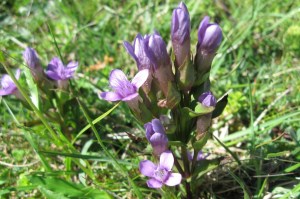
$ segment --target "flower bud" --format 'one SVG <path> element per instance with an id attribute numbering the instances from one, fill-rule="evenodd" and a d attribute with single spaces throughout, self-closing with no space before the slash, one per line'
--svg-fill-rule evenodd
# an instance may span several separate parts
<path id="1" fill-rule="evenodd" d="M 158 84 L 160 88 L 163 92 L 166 97 L 168 94 L 168 84 L 174 80 L 174 76 L 172 72 L 171 60 L 166 48 L 166 45 L 161 36 L 156 32 L 155 33 L 146 37 L 146 40 L 148 40 L 148 44 L 150 53 L 153 55 L 154 61 L 154 71 L 153 75 L 154 77 L 158 82 Z"/>
<path id="2" fill-rule="evenodd" d="M 26 64 L 30 69 L 30 70 L 35 82 L 40 82 L 42 79 L 44 75 L 44 73 L 40 63 L 40 61 L 36 52 L 33 48 L 27 47 L 23 53 L 23 57 Z"/>
<path id="3" fill-rule="evenodd" d="M 212 93 L 213 92 L 207 91 L 209 92 L 206 92 L 199 96 L 198 101 L 203 105 L 208 107 L 213 106 L 215 107 L 217 102 L 216 103 L 216 99 Z"/>
<path id="4" fill-rule="evenodd" d="M 222 40 L 222 31 L 218 24 L 213 23 L 209 23 L 209 18 L 207 15 L 202 21 L 199 27 L 198 32 L 198 38 L 197 51 L 195 59 L 195 64 L 196 64 L 195 68 L 197 73 L 196 74 L 197 78 L 196 76 L 197 81 L 194 85 L 200 85 L 206 79 L 202 79 L 209 77 L 204 75 L 210 71 L 212 61 L 219 46 Z"/>
<path id="5" fill-rule="evenodd" d="M 173 50 L 175 55 L 175 67 L 179 67 L 183 65 L 185 61 L 189 61 L 190 55 L 190 20 L 189 14 L 185 4 L 182 1 L 178 6 L 173 12 L 171 27 L 171 34 Z"/>
<path id="6" fill-rule="evenodd" d="M 161 122 L 157 119 L 153 119 L 152 121 L 145 124 L 144 127 L 146 131 L 146 137 L 152 146 L 153 150 L 153 153 L 158 156 L 162 153 L 166 151 L 168 148 L 168 139 L 165 133 L 165 130 Z"/>
<path id="7" fill-rule="evenodd" d="M 222 31 L 218 24 L 213 23 L 209 23 L 209 19 L 210 19 L 207 15 L 202 21 L 200 24 L 198 31 L 198 49 L 199 51 L 199 47 L 202 51 L 206 51 L 208 53 L 213 53 L 216 51 L 220 44 L 222 40 Z"/>
<path id="8" fill-rule="evenodd" d="M 197 122 L 197 128 L 196 126 L 198 136 L 197 136 L 198 138 L 203 136 L 208 130 L 211 124 L 211 121 L 212 113 L 209 113 L 198 117 Z M 203 106 L 210 107 L 215 107 L 217 102 L 216 103 L 216 99 L 213 94 L 209 91 L 208 91 L 199 96 L 198 100 Z"/>

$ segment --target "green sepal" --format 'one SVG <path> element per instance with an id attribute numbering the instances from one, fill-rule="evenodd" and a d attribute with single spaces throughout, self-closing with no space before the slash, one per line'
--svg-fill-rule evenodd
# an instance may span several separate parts
<path id="1" fill-rule="evenodd" d="M 181 90 L 190 90 L 190 89 L 193 85 L 195 81 L 195 72 L 194 67 L 192 62 L 187 59 L 189 57 L 187 57 L 184 62 L 178 69 L 178 77 L 177 77 L 179 80 L 179 86 Z"/>
<path id="2" fill-rule="evenodd" d="M 208 132 L 206 132 L 203 134 L 205 135 L 200 138 L 199 137 L 199 141 L 198 139 L 197 141 L 195 137 L 193 141 L 192 142 L 192 146 L 193 144 L 194 151 L 198 151 L 202 150 L 202 149 L 207 142 L 208 140 L 211 136 L 212 135 Z"/>
<path id="3" fill-rule="evenodd" d="M 210 113 L 214 111 L 215 107 L 208 107 L 204 106 L 200 103 L 196 103 L 198 104 L 196 105 L 194 110 L 189 109 L 191 108 L 186 107 L 185 106 L 182 110 L 183 115 L 186 116 L 190 117 L 191 118 L 198 117 L 202 115 L 204 115 Z"/>
<path id="4" fill-rule="evenodd" d="M 176 88 L 175 84 L 172 82 L 168 82 L 168 94 L 166 98 L 166 103 L 167 107 L 172 109 L 174 107 L 180 102 L 181 97 L 179 92 Z"/>
<path id="5" fill-rule="evenodd" d="M 212 114 L 212 118 L 215 118 L 221 115 L 225 108 L 228 102 L 228 94 L 224 95 L 221 99 L 219 99 L 214 110 Z"/>
<path id="6" fill-rule="evenodd" d="M 181 147 L 182 146 L 186 146 L 186 144 L 181 142 L 182 141 L 170 141 L 168 142 L 169 146 L 176 146 Z"/>
<path id="7" fill-rule="evenodd" d="M 210 71 L 208 71 L 208 72 L 202 75 L 199 76 L 201 77 L 197 77 L 197 79 L 194 84 L 194 86 L 196 86 L 200 85 L 206 81 L 209 77 L 210 75 Z"/>

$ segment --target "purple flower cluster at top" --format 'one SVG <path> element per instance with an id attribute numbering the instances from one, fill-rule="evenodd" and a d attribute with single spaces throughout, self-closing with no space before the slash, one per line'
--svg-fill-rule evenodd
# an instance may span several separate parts
<path id="1" fill-rule="evenodd" d="M 0 96 L 4 96 L 14 94 L 16 94 L 18 91 L 17 87 L 10 76 L 6 74 L 2 76 L 1 81 L 1 86 L 2 88 L 0 90 Z M 19 80 L 20 74 L 20 69 L 17 69 L 15 76 L 17 80 L 18 78 Z"/>
<path id="2" fill-rule="evenodd" d="M 172 169 L 174 163 L 174 159 L 173 155 L 170 151 L 166 151 L 160 155 L 160 160 L 158 165 L 156 165 L 152 162 L 148 160 L 141 161 L 139 167 L 142 174 L 150 178 L 147 182 L 148 187 L 153 188 L 161 188 L 164 184 L 170 186 L 174 186 L 180 184 L 182 178 L 181 174 L 177 173 L 172 173 L 171 169 Z"/>
<path id="3" fill-rule="evenodd" d="M 151 70 L 151 72 L 155 71 L 157 68 L 166 63 L 168 63 L 169 65 L 170 59 L 168 53 L 166 49 L 166 45 L 162 38 L 161 37 L 158 32 L 154 32 L 154 34 L 146 35 L 144 37 L 140 34 L 137 35 L 132 45 L 124 40 L 124 46 L 127 51 L 132 57 L 136 62 L 139 70 L 146 69 L 144 68 Z"/>
<path id="4" fill-rule="evenodd" d="M 54 80 L 66 80 L 73 77 L 74 73 L 78 66 L 78 62 L 73 62 L 73 61 L 68 63 L 67 66 L 64 66 L 64 65 L 60 59 L 56 57 L 54 57 L 50 62 L 47 67 L 46 74 L 48 77 Z"/>

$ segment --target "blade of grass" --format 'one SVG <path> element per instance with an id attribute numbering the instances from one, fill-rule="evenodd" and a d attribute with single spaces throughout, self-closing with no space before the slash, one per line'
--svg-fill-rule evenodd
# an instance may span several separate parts
<path id="1" fill-rule="evenodd" d="M 76 99 L 80 107 L 83 112 L 85 117 L 89 123 L 93 131 L 95 136 L 96 136 L 98 142 L 101 147 L 106 155 L 112 159 L 114 164 L 127 178 L 131 185 L 133 189 L 133 190 L 138 198 L 141 199 L 143 198 L 142 194 L 139 189 L 134 182 L 130 177 L 127 172 L 125 168 L 121 165 L 119 164 L 117 160 L 107 149 L 103 143 L 103 142 L 96 129 L 91 119 L 88 115 L 85 109 L 82 105 L 79 99 L 77 97 Z"/>
<path id="2" fill-rule="evenodd" d="M 93 126 L 94 125 L 99 122 L 104 118 L 108 116 L 114 109 L 118 107 L 120 103 L 118 103 L 109 110 L 95 119 L 95 120 L 92 121 Z M 89 124 L 85 126 L 77 135 L 72 141 L 72 144 L 74 144 L 79 137 L 87 130 L 92 127 L 91 126 L 90 124 Z"/>
<path id="3" fill-rule="evenodd" d="M 243 165 L 242 164 L 237 155 L 234 153 L 223 143 L 215 136 L 213 134 L 213 136 L 222 147 L 230 154 L 239 165 Z"/>
<path id="4" fill-rule="evenodd" d="M 244 195 L 244 199 L 248 199 L 252 198 L 250 196 L 250 192 L 248 188 L 242 180 L 243 179 L 241 179 L 232 172 L 229 170 L 228 171 L 229 173 L 241 187 L 243 189 Z"/>
<path id="5" fill-rule="evenodd" d="M 10 114 L 14 120 L 17 125 L 24 130 L 24 135 L 26 139 L 30 144 L 33 149 L 39 158 L 43 165 L 47 171 L 52 171 L 51 167 L 50 166 L 46 160 L 45 160 L 44 156 L 39 153 L 37 149 L 37 146 L 34 141 L 31 134 L 27 132 L 30 129 L 26 128 L 22 128 L 21 124 L 20 123 L 16 118 L 14 114 L 11 110 L 10 108 L 4 99 L 3 98 L 3 102 L 7 109 Z"/>

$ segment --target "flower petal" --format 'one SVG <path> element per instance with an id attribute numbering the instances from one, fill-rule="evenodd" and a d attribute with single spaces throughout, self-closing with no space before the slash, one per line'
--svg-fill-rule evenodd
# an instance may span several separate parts
<path id="1" fill-rule="evenodd" d="M 113 92 L 103 92 L 99 94 L 99 97 L 105 100 L 110 101 L 117 101 L 121 100 L 121 95 L 120 97 L 117 93 Z"/>
<path id="2" fill-rule="evenodd" d="M 61 80 L 61 77 L 56 71 L 48 70 L 45 72 L 48 77 L 54 80 Z"/>
<path id="3" fill-rule="evenodd" d="M 207 27 L 209 23 L 210 18 L 207 16 L 205 16 L 201 22 L 198 29 L 198 41 L 201 46 L 202 40 L 203 42 L 205 32 Z"/>
<path id="4" fill-rule="evenodd" d="M 168 139 L 166 135 L 165 134 L 155 133 L 151 136 L 151 137 L 149 141 L 151 144 L 152 145 L 154 154 L 158 156 L 160 155 L 168 149 Z"/>
<path id="5" fill-rule="evenodd" d="M 169 171 L 172 169 L 174 163 L 174 159 L 173 155 L 171 151 L 167 151 L 163 153 L 162 153 L 160 157 L 160 165 L 158 165 L 162 168 L 164 168 Z"/>
<path id="6" fill-rule="evenodd" d="M 136 62 L 138 62 L 138 59 L 134 52 L 134 48 L 129 42 L 125 41 L 124 40 L 123 45 L 128 53 L 133 57 Z"/>
<path id="7" fill-rule="evenodd" d="M 169 177 L 168 178 L 164 183 L 165 184 L 169 186 L 173 186 L 177 185 L 181 183 L 182 178 L 181 174 L 177 173 L 171 173 Z"/>
<path id="8" fill-rule="evenodd" d="M 160 133 L 161 134 L 165 134 L 165 130 L 162 124 L 159 119 L 153 119 L 152 122 L 152 124 L 154 132 Z"/>
<path id="9" fill-rule="evenodd" d="M 122 101 L 130 101 L 137 97 L 139 94 L 138 93 L 134 93 L 134 94 L 129 95 L 122 99 Z"/>
<path id="10" fill-rule="evenodd" d="M 1 82 L 1 86 L 5 89 L 9 87 L 14 84 L 13 80 L 11 78 L 8 74 L 6 74 L 2 76 Z"/>
<path id="11" fill-rule="evenodd" d="M 148 180 L 147 183 L 148 187 L 151 188 L 161 188 L 163 184 L 164 183 L 160 182 L 155 179 L 152 178 Z"/>
<path id="12" fill-rule="evenodd" d="M 148 69 L 144 69 L 144 70 L 139 71 L 132 80 L 132 84 L 134 84 L 135 85 L 137 89 L 141 87 L 146 81 L 149 75 L 149 71 Z"/>
<path id="13" fill-rule="evenodd" d="M 127 84 L 128 80 L 126 76 L 123 72 L 124 71 L 122 71 L 118 69 L 115 69 L 111 71 L 109 79 L 109 83 L 112 88 L 116 90 L 117 89 L 123 89 L 123 85 Z"/>
<path id="14" fill-rule="evenodd" d="M 148 160 L 143 160 L 145 161 L 141 161 L 139 165 L 139 169 L 142 174 L 148 177 L 153 177 L 154 175 L 154 171 L 156 170 L 157 166 L 152 162 Z"/>
<path id="15" fill-rule="evenodd" d="M 18 80 L 20 78 L 21 70 L 19 69 L 17 69 L 15 75 L 16 79 Z"/>
<path id="16" fill-rule="evenodd" d="M 64 66 L 62 62 L 59 58 L 55 57 L 50 61 L 50 62 L 47 67 L 46 71 L 46 75 L 50 78 L 54 80 L 61 80 L 63 79 L 63 75 L 62 73 L 64 70 Z"/>
<path id="17" fill-rule="evenodd" d="M 144 126 L 146 133 L 146 137 L 148 140 L 149 142 L 151 137 L 155 132 L 153 130 L 152 124 L 153 123 L 149 122 L 144 125 Z"/>

